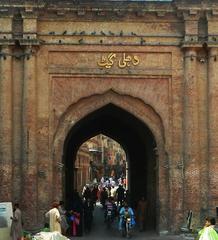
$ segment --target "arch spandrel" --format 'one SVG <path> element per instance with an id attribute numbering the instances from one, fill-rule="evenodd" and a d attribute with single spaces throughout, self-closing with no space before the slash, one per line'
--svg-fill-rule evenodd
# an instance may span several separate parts
<path id="1" fill-rule="evenodd" d="M 111 90 L 101 94 L 96 94 L 86 97 L 82 98 L 78 101 L 69 106 L 59 119 L 57 128 L 54 134 L 54 140 L 53 145 L 56 145 L 57 141 L 61 140 L 61 136 L 66 136 L 75 123 L 87 116 L 89 114 L 109 104 L 112 104 L 128 112 L 134 116 L 139 119 L 147 125 L 155 137 L 157 141 L 159 139 L 163 139 L 159 141 L 165 143 L 165 136 L 163 122 L 160 116 L 153 107 L 147 104 L 140 99 L 129 95 L 120 94 L 115 91 L 111 89 Z"/>

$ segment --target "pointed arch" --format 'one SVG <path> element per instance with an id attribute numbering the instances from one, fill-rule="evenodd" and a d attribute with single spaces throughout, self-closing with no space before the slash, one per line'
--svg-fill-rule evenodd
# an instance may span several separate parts
<path id="1" fill-rule="evenodd" d="M 165 138 L 163 122 L 159 114 L 155 110 L 155 109 L 138 98 L 123 94 L 119 94 L 112 89 L 102 94 L 97 94 L 85 97 L 69 106 L 59 119 L 58 125 L 53 140 L 53 157 L 54 155 L 53 164 L 54 168 L 56 168 L 63 156 L 64 146 L 65 141 L 76 124 L 85 119 L 91 114 L 106 107 L 107 106 L 112 105 L 129 114 L 139 121 L 145 124 L 154 137 L 156 143 L 158 170 L 157 183 L 158 213 L 157 211 L 158 227 L 160 229 L 167 229 L 167 218 L 168 200 L 168 182 L 169 174 L 167 168 L 165 168 L 168 160 L 165 153 Z M 58 196 L 61 200 L 62 196 L 63 177 L 61 172 L 60 172 L 54 176 L 54 196 Z"/>

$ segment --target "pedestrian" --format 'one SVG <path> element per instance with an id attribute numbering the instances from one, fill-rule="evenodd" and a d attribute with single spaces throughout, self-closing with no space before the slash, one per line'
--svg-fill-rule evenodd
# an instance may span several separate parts
<path id="1" fill-rule="evenodd" d="M 100 194 L 100 201 L 104 209 L 105 209 L 105 203 L 108 198 L 108 192 L 107 192 L 105 187 L 104 186 Z"/>
<path id="2" fill-rule="evenodd" d="M 67 231 L 69 227 L 68 222 L 67 224 L 66 211 L 64 206 L 64 202 L 62 201 L 60 201 L 59 204 L 58 209 L 60 214 L 61 220 L 61 230 L 63 235 L 66 235 Z"/>
<path id="3" fill-rule="evenodd" d="M 77 219 L 79 219 L 79 221 L 76 220 L 77 228 L 77 234 L 75 235 L 80 236 L 84 235 L 83 234 L 83 221 L 84 223 L 83 218 L 83 202 L 77 190 L 75 189 L 73 192 L 72 204 L 72 208 L 71 210 L 76 213 Z"/>
<path id="4" fill-rule="evenodd" d="M 116 190 L 115 186 L 112 185 L 111 188 L 111 197 L 114 198 L 115 198 L 116 194 Z"/>
<path id="5" fill-rule="evenodd" d="M 79 226 L 81 221 L 80 214 L 79 212 L 74 211 L 70 211 L 70 216 L 71 228 L 71 232 L 72 236 L 78 236 L 79 232 Z"/>
<path id="6" fill-rule="evenodd" d="M 83 198 L 86 200 L 91 198 L 92 197 L 92 193 L 89 187 L 86 187 L 85 192 L 84 190 Z"/>
<path id="7" fill-rule="evenodd" d="M 49 210 L 45 215 L 48 219 L 49 217 L 49 227 L 51 232 L 58 231 L 60 234 L 61 232 L 61 218 L 58 208 L 59 204 L 56 202 L 55 201 L 52 205 L 52 209 Z"/>
<path id="8" fill-rule="evenodd" d="M 98 199 L 98 187 L 95 185 L 92 190 L 91 194 L 92 198 L 92 203 L 93 201 L 94 206 L 96 206 L 96 202 Z"/>
<path id="9" fill-rule="evenodd" d="M 11 217 L 12 222 L 11 227 L 10 235 L 12 240 L 21 240 L 23 236 L 22 221 L 22 214 L 20 209 L 19 208 L 19 204 L 17 203 L 14 204 L 13 213 L 13 217 Z"/>
<path id="10" fill-rule="evenodd" d="M 93 213 L 94 207 L 91 199 L 87 199 L 86 201 L 85 199 L 84 206 L 84 229 L 86 233 L 89 233 L 91 230 L 93 218 Z"/>
<path id="11" fill-rule="evenodd" d="M 137 220 L 139 224 L 139 230 L 141 231 L 145 230 L 145 223 L 146 215 L 147 205 L 147 201 L 146 201 L 144 196 L 143 195 L 139 201 L 138 200 L 136 214 Z"/>
<path id="12" fill-rule="evenodd" d="M 125 194 L 124 201 L 128 203 L 129 206 L 131 202 L 131 198 L 129 190 L 127 189 L 125 192 Z"/>
<path id="13" fill-rule="evenodd" d="M 119 185 L 119 186 L 116 191 L 117 197 L 117 205 L 123 206 L 122 205 L 124 201 L 125 194 L 125 190 L 122 185 Z"/>
<path id="14" fill-rule="evenodd" d="M 218 240 L 218 235 L 214 228 L 216 223 L 216 221 L 214 217 L 210 217 L 212 218 L 206 218 L 205 220 L 205 224 L 203 229 L 199 231 L 199 240 Z"/>

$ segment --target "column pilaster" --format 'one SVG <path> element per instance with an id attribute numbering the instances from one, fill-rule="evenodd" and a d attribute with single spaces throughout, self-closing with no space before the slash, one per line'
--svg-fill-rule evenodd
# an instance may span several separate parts
<path id="1" fill-rule="evenodd" d="M 24 66 L 23 73 L 24 71 L 23 83 L 22 112 L 22 137 L 23 141 L 22 146 L 23 167 L 22 171 L 23 179 L 23 189 L 22 196 L 23 200 L 22 202 L 27 214 L 25 218 L 25 222 L 29 227 L 33 226 L 37 224 L 37 167 L 36 144 L 36 72 L 36 63 L 34 51 L 34 48 L 30 46 L 26 46 L 24 53 Z"/>
<path id="2" fill-rule="evenodd" d="M 13 198 L 16 202 L 20 202 L 21 204 L 21 198 L 22 192 L 21 194 L 22 184 L 22 160 L 23 160 L 21 155 L 22 151 L 22 102 L 23 80 L 23 58 L 13 57 L 12 61 L 13 67 L 12 71 L 13 77 L 13 84 L 12 88 L 13 94 L 13 115 L 12 121 L 13 125 L 12 127 L 13 135 L 13 140 L 12 138 L 13 144 L 12 146 L 13 150 L 13 183 L 12 181 L 13 189 Z M 15 49 L 14 47 L 14 56 L 20 54 L 22 54 L 20 49 Z"/>
<path id="3" fill-rule="evenodd" d="M 183 136 L 184 144 L 184 208 L 185 214 L 190 210 L 192 210 L 194 215 L 193 220 L 193 224 L 195 228 L 199 224 L 200 216 L 199 217 L 200 201 L 200 193 L 199 189 L 200 183 L 199 155 L 199 139 L 198 130 L 199 126 L 198 117 L 198 92 L 197 69 L 197 52 L 195 48 L 185 48 L 184 71 L 184 119 L 183 128 L 184 138 Z"/>
<path id="4" fill-rule="evenodd" d="M 11 48 L 8 46 L 1 46 L 0 68 L 0 126 L 0 201 L 12 201 L 12 69 Z"/>
<path id="5" fill-rule="evenodd" d="M 210 198 L 209 203 L 209 209 L 211 210 L 211 214 L 215 212 L 215 208 L 217 205 L 217 186 L 218 182 L 217 173 L 218 167 L 217 169 L 218 157 L 218 115 L 217 113 L 218 95 L 218 49 L 217 47 L 211 47 L 209 50 L 209 56 L 208 54 L 209 59 L 208 64 L 208 116 L 209 139 L 209 172 L 208 176 L 209 180 L 208 184 L 209 188 L 209 194 Z"/>

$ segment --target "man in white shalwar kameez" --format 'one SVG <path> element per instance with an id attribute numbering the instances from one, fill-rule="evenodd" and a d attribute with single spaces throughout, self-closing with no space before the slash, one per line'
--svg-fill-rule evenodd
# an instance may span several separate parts
<path id="1" fill-rule="evenodd" d="M 49 218 L 49 224 L 50 232 L 52 232 L 56 231 L 60 233 L 61 233 L 61 226 L 60 221 L 61 223 L 61 218 L 58 208 L 58 203 L 53 203 L 52 207 L 53 208 L 46 213 L 46 217 Z"/>
<path id="2" fill-rule="evenodd" d="M 10 231 L 11 239 L 14 240 L 21 240 L 22 238 L 23 233 L 22 224 L 22 217 L 21 210 L 19 208 L 19 204 L 17 203 L 16 202 L 14 206 L 13 217 L 11 217 L 12 222 L 11 227 L 11 233 Z"/>

